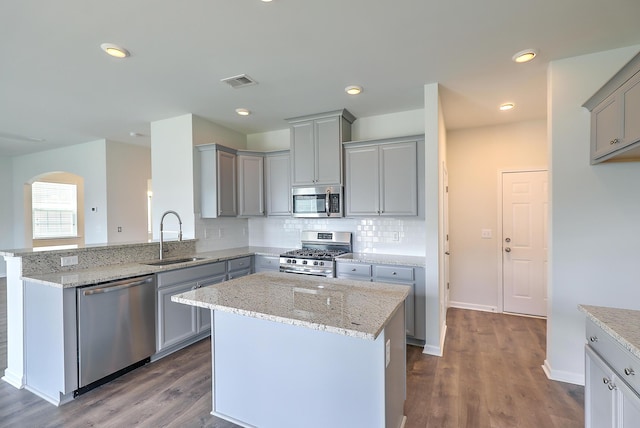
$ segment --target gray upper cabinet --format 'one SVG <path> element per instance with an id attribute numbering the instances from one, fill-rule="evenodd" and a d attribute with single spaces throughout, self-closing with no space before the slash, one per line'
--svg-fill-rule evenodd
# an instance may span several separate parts
<path id="1" fill-rule="evenodd" d="M 374 142 L 363 142 L 345 145 L 346 182 L 345 186 L 346 216 L 418 216 L 418 186 L 419 182 L 418 171 L 418 138 L 410 140 L 381 140 Z"/>
<path id="2" fill-rule="evenodd" d="M 228 217 L 234 217 L 237 215 L 236 202 L 236 151 L 232 149 L 216 144 L 210 145 L 202 145 L 197 147 L 200 152 L 201 194 L 201 216 L 205 218 Z"/>
<path id="3" fill-rule="evenodd" d="M 640 53 L 628 63 L 583 105 L 591 111 L 591 163 L 594 164 L 610 160 L 640 160 L 640 106 Z"/>
<path id="4" fill-rule="evenodd" d="M 291 128 L 291 185 L 295 186 L 310 185 L 342 185 L 342 156 L 341 142 L 351 140 L 351 125 L 356 118 L 346 110 L 340 110 L 316 115 L 287 119 Z"/>
<path id="5" fill-rule="evenodd" d="M 266 214 L 269 216 L 291 216 L 291 209 L 290 158 L 289 150 L 288 151 L 276 152 L 267 153 L 265 157 L 266 192 Z"/>
<path id="6" fill-rule="evenodd" d="M 263 154 L 246 152 L 239 151 L 237 156 L 238 176 L 238 216 L 246 217 L 251 216 L 264 216 L 265 212 L 264 205 L 264 159 Z"/>

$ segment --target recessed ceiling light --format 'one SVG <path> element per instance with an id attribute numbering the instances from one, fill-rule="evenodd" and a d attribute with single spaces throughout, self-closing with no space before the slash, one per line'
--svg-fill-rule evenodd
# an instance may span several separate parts
<path id="1" fill-rule="evenodd" d="M 128 134 L 132 137 L 143 137 L 144 135 L 144 134 L 132 131 Z"/>
<path id="2" fill-rule="evenodd" d="M 270 2 L 273 0 L 262 0 L 262 2 Z"/>
<path id="3" fill-rule="evenodd" d="M 512 109 L 516 106 L 512 103 L 505 103 L 501 105 L 500 104 L 499 110 L 503 111 L 507 111 Z"/>
<path id="4" fill-rule="evenodd" d="M 350 95 L 356 95 L 360 94 L 363 90 L 362 87 L 355 85 L 350 85 L 345 88 L 345 92 Z"/>
<path id="5" fill-rule="evenodd" d="M 251 112 L 247 109 L 243 108 L 240 108 L 236 109 L 236 111 L 237 114 L 242 116 L 246 116 L 250 115 Z"/>
<path id="6" fill-rule="evenodd" d="M 528 62 L 534 59 L 537 55 L 537 51 L 533 49 L 527 49 L 522 51 L 521 51 L 513 55 L 512 60 L 517 63 L 523 63 Z"/>
<path id="7" fill-rule="evenodd" d="M 101 49 L 109 55 L 118 58 L 125 58 L 131 55 L 130 54 L 129 51 L 119 46 L 109 43 L 104 43 L 100 45 Z"/>

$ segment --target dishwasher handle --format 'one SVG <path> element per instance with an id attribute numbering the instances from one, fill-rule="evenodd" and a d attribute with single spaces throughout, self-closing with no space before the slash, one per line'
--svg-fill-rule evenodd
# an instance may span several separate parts
<path id="1" fill-rule="evenodd" d="M 120 290 L 130 288 L 137 286 L 142 285 L 149 283 L 153 281 L 153 276 L 150 276 L 140 279 L 127 280 L 103 287 L 85 290 L 81 293 L 86 296 L 97 294 L 102 294 Z"/>

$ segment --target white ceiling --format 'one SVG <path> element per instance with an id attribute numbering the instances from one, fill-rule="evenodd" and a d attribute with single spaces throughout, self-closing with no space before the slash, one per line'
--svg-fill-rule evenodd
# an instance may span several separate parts
<path id="1" fill-rule="evenodd" d="M 10 156 L 102 139 L 148 145 L 150 122 L 190 113 L 247 134 L 288 128 L 284 118 L 346 108 L 359 117 L 423 108 L 423 86 L 427 83 L 440 82 L 445 120 L 448 130 L 542 118 L 546 116 L 546 72 L 548 61 L 640 43 L 640 0 L 275 0 L 269 4 L 258 0 L 200 0 L 178 1 L 136 0 L 67 0 L 63 1 L 19 0 L 0 3 L 0 155 Z M 252 76 L 260 85 L 234 90 L 219 80 L 244 73 Z M 131 57 L 121 61 L 105 55 L 99 47 L 104 41 L 118 44 L 131 51 Z M 539 56 L 529 64 L 515 64 L 510 59 L 515 52 L 528 48 L 539 49 Z M 365 91 L 358 97 L 348 97 L 343 90 L 349 84 L 363 85 Z M 516 110 L 500 114 L 498 104 L 514 101 Z M 241 106 L 254 112 L 250 117 L 238 117 L 234 111 Z M 47 140 L 36 142 L 7 138 L 7 134 Z M 129 132 L 142 133 L 144 137 L 130 137 Z"/>

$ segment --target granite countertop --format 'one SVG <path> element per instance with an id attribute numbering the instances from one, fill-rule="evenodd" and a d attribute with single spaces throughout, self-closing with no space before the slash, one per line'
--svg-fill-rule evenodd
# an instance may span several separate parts
<path id="1" fill-rule="evenodd" d="M 97 284 L 105 282 L 128 278 L 195 266 L 247 256 L 257 255 L 277 256 L 286 249 L 269 247 L 254 247 L 250 246 L 223 250 L 196 253 L 180 256 L 175 258 L 188 258 L 197 257 L 198 259 L 185 262 L 162 266 L 146 265 L 143 261 L 123 264 L 117 264 L 86 269 L 63 272 L 36 274 L 24 275 L 22 279 L 59 288 L 70 288 Z"/>
<path id="2" fill-rule="evenodd" d="M 426 258 L 422 256 L 410 256 L 372 253 L 349 253 L 336 258 L 336 262 L 342 262 L 340 261 L 379 264 L 402 265 L 416 267 L 426 267 Z"/>
<path id="3" fill-rule="evenodd" d="M 587 317 L 609 334 L 619 343 L 636 357 L 640 359 L 640 310 L 634 310 L 585 305 L 578 305 L 579 310 L 585 313 Z"/>
<path id="4" fill-rule="evenodd" d="M 194 306 L 304 327 L 364 339 L 375 340 L 409 294 L 407 287 L 371 282 L 366 282 L 273 272 L 264 272 L 243 277 L 172 296 L 172 301 Z"/>

